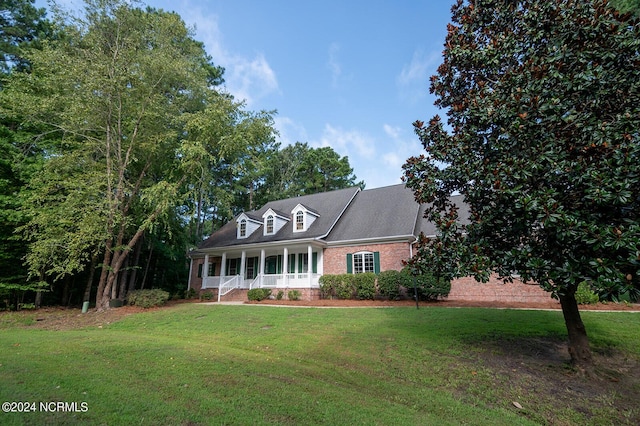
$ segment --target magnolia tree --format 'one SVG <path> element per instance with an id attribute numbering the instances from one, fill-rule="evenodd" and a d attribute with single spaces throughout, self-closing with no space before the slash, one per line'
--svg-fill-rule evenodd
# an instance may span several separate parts
<path id="1" fill-rule="evenodd" d="M 443 62 L 431 80 L 430 91 L 437 96 L 436 105 L 445 110 L 448 118 L 445 124 L 438 115 L 426 122 L 416 121 L 413 125 L 427 153 L 409 159 L 404 166 L 405 180 L 420 203 L 431 203 L 427 215 L 438 224 L 443 238 L 423 240 L 411 265 L 418 269 L 444 250 L 446 257 L 437 265 L 454 277 L 468 272 L 484 282 L 494 272 L 507 281 L 515 272 L 525 281 L 535 281 L 561 303 L 569 339 L 569 350 L 573 363 L 587 367 L 591 362 L 589 343 L 574 295 L 579 284 L 585 281 L 603 297 L 616 297 L 625 292 L 637 297 L 640 282 L 640 23 L 630 14 L 620 14 L 603 1 L 515 1 L 459 0 L 452 10 L 452 23 L 448 25 Z M 449 196 L 458 191 L 471 211 L 468 223 L 461 224 Z"/>

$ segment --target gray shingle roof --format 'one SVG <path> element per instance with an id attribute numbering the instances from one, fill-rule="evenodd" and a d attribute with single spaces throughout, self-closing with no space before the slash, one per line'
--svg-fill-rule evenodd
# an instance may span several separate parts
<path id="1" fill-rule="evenodd" d="M 437 230 L 435 224 L 424 218 L 424 213 L 428 205 L 420 205 L 419 221 L 417 222 L 415 235 L 417 235 L 421 232 L 425 234 L 425 236 L 431 237 L 437 234 Z M 459 221 L 463 224 L 467 224 L 469 221 L 469 210 L 467 205 L 463 201 L 463 196 L 459 195 L 450 196 L 450 200 L 458 207 L 458 213 Z"/>
<path id="2" fill-rule="evenodd" d="M 199 249 L 234 246 L 238 245 L 315 238 L 326 235 L 330 230 L 356 193 L 360 191 L 359 186 L 350 188 L 269 202 L 259 210 L 245 213 L 250 217 L 258 217 L 262 222 L 262 215 L 270 208 L 277 212 L 282 212 L 283 216 L 289 217 L 292 211 L 298 204 L 302 204 L 306 209 L 316 212 L 319 216 L 305 232 L 293 232 L 294 221 L 290 221 L 274 235 L 263 236 L 263 225 L 245 239 L 237 239 L 236 228 L 236 220 L 232 220 L 217 231 L 200 245 Z"/>
<path id="3" fill-rule="evenodd" d="M 436 234 L 435 226 L 423 217 L 426 206 L 417 204 L 412 191 L 402 184 L 360 191 L 357 187 L 303 196 L 270 202 L 258 210 L 244 213 L 249 217 L 262 222 L 262 216 L 269 208 L 286 217 L 290 217 L 293 209 L 299 204 L 319 215 L 306 232 L 293 232 L 295 221 L 291 220 L 274 235 L 263 235 L 263 225 L 246 238 L 237 239 L 237 220 L 230 221 L 201 244 L 198 249 L 230 247 L 251 244 L 312 239 L 321 238 L 328 243 L 353 242 L 368 240 L 410 239 L 422 232 L 429 237 Z M 459 215 L 462 222 L 467 222 L 469 213 L 462 196 L 454 196 L 450 198 L 459 206 Z"/>
<path id="4" fill-rule="evenodd" d="M 405 237 L 413 235 L 420 206 L 415 201 L 413 193 L 402 184 L 366 190 L 359 193 L 328 237 L 326 242 L 350 241 L 401 236 Z"/>

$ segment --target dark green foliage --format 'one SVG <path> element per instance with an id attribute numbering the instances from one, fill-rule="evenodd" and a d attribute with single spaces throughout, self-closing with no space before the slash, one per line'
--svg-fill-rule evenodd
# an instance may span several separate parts
<path id="1" fill-rule="evenodd" d="M 21 48 L 30 43 L 34 43 L 47 34 L 51 34 L 51 25 L 45 18 L 45 9 L 33 7 L 35 0 L 0 0 L 0 73 L 8 73 L 14 66 L 16 70 L 24 70 L 28 68 L 28 63 L 23 57 L 21 53 Z"/>
<path id="2" fill-rule="evenodd" d="M 298 290 L 292 290 L 288 292 L 288 299 L 294 301 L 300 300 L 301 296 L 301 292 Z"/>
<path id="3" fill-rule="evenodd" d="M 282 300 L 284 296 L 284 291 L 280 290 L 280 292 L 279 290 L 276 296 L 276 300 Z"/>
<path id="4" fill-rule="evenodd" d="M 258 204 L 262 205 L 268 201 L 273 200 L 346 188 L 357 185 L 364 186 L 363 182 L 356 182 L 356 178 L 346 156 L 342 157 L 330 147 L 311 148 L 307 143 L 297 142 L 272 153 L 270 157 L 266 158 L 266 173 L 264 182 L 257 192 Z"/>
<path id="5" fill-rule="evenodd" d="M 129 293 L 127 297 L 127 301 L 129 305 L 134 305 L 146 308 L 163 305 L 169 300 L 170 294 L 164 290 L 156 289 L 144 289 L 142 290 L 136 290 Z"/>
<path id="6" fill-rule="evenodd" d="M 569 336 L 572 361 L 591 363 L 588 340 L 574 297 L 579 283 L 586 279 L 595 290 L 615 296 L 640 290 L 640 23 L 629 14 L 621 14 L 603 0 L 556 1 L 460 0 L 453 7 L 442 63 L 431 80 L 430 91 L 436 95 L 436 105 L 447 112 L 446 123 L 439 116 L 413 123 L 426 154 L 408 159 L 404 167 L 405 180 L 420 202 L 429 205 L 427 216 L 438 225 L 440 239 L 420 239 L 413 269 L 418 270 L 438 259 L 449 259 L 436 268 L 445 278 L 468 273 L 485 282 L 493 271 L 508 281 L 515 270 L 526 281 L 535 281 L 560 300 Z M 450 197 L 455 192 L 460 193 L 469 211 L 469 224 L 461 223 Z"/>
<path id="7" fill-rule="evenodd" d="M 383 271 L 377 276 L 377 286 L 380 297 L 390 300 L 396 300 L 400 298 L 402 288 L 408 288 L 411 281 L 410 277 L 408 273 L 394 270 L 389 270 Z"/>
<path id="8" fill-rule="evenodd" d="M 337 298 L 340 299 L 350 299 L 354 298 L 356 291 L 353 274 L 342 274 L 332 275 L 326 274 L 320 277 L 320 285 L 321 297 L 327 299 Z"/>
<path id="9" fill-rule="evenodd" d="M 197 294 L 197 292 L 195 289 L 191 288 L 186 291 L 185 292 L 184 298 L 187 299 L 192 299 L 196 298 Z"/>
<path id="10" fill-rule="evenodd" d="M 267 298 L 271 295 L 271 289 L 263 288 L 255 288 L 250 290 L 249 290 L 247 294 L 248 300 L 253 301 L 259 301 L 263 300 Z"/>
<path id="11" fill-rule="evenodd" d="M 332 275 L 326 274 L 320 277 L 320 286 L 321 298 L 326 299 L 338 298 L 339 299 L 349 299 L 372 300 L 376 297 L 376 281 L 377 275 L 372 273 L 364 273 L 360 274 L 342 274 Z"/>
<path id="12" fill-rule="evenodd" d="M 419 300 L 426 301 L 434 301 L 448 296 L 451 289 L 451 282 L 448 280 L 442 277 L 437 278 L 433 273 L 426 273 L 425 274 L 419 275 L 415 277 L 415 287 L 416 285 Z M 407 293 L 413 296 L 414 292 L 414 283 L 412 278 L 411 282 L 407 289 Z"/>
<path id="13" fill-rule="evenodd" d="M 376 280 L 376 275 L 373 273 L 363 273 L 359 274 L 353 274 L 351 280 L 355 289 L 356 298 L 362 300 L 372 300 L 375 298 L 376 290 L 375 284 Z"/>

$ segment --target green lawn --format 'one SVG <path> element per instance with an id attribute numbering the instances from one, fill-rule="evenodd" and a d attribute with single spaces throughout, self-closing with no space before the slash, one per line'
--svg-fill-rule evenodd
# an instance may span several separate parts
<path id="1" fill-rule="evenodd" d="M 585 379 L 543 349 L 563 342 L 566 334 L 560 312 L 439 308 L 329 309 L 185 304 L 170 308 L 134 315 L 107 326 L 63 331 L 38 330 L 27 321 L 9 323 L 0 321 L 0 401 L 37 402 L 37 413 L 0 413 L 0 424 L 125 424 L 164 425 L 229 424 L 469 425 L 560 424 L 637 424 L 640 420 L 638 408 L 627 399 L 640 395 L 639 375 L 623 371 L 625 367 L 637 372 L 640 355 L 640 313 L 583 313 L 599 363 L 612 359 L 612 367 L 603 378 Z M 39 402 L 77 402 L 79 412 L 41 412 Z"/>

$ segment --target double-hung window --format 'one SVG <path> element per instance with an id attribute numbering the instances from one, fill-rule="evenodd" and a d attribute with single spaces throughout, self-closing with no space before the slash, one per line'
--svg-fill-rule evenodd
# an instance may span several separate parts
<path id="1" fill-rule="evenodd" d="M 271 215 L 269 215 L 266 219 L 266 234 L 269 235 L 274 233 L 274 217 Z"/>
<path id="2" fill-rule="evenodd" d="M 356 274 L 361 273 L 380 273 L 380 263 L 379 252 L 359 252 L 352 254 L 347 254 L 347 272 Z"/>
<path id="3" fill-rule="evenodd" d="M 296 230 L 301 231 L 299 230 L 304 230 L 304 213 L 303 211 L 299 211 L 296 213 L 295 222 Z"/>

